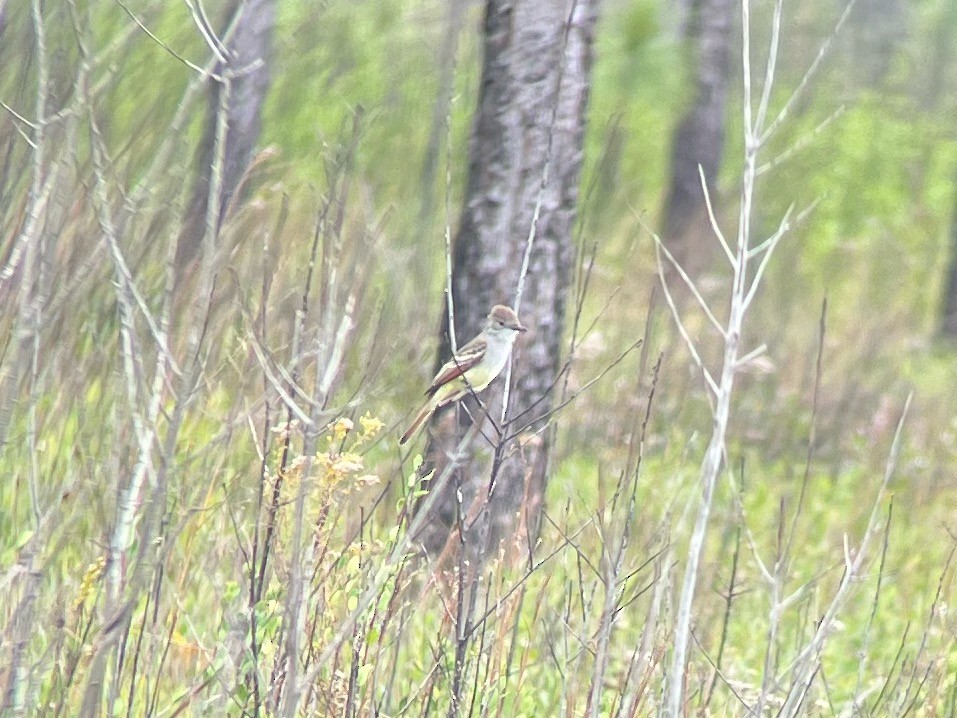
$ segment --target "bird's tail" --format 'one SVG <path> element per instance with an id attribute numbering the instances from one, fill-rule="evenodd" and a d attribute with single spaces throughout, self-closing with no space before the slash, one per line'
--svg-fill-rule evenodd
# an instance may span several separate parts
<path id="1" fill-rule="evenodd" d="M 405 432 L 399 440 L 399 446 L 403 445 L 409 441 L 419 430 L 424 422 L 431 416 L 437 407 L 433 399 L 430 399 L 419 411 L 414 419 Z"/>

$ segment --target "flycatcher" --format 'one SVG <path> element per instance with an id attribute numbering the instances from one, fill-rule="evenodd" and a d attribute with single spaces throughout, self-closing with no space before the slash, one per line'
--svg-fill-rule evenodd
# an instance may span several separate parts
<path id="1" fill-rule="evenodd" d="M 495 305 L 489 313 L 482 332 L 464 346 L 439 370 L 426 394 L 430 398 L 420 410 L 411 424 L 400 439 L 398 444 L 403 445 L 417 432 L 425 421 L 438 409 L 461 399 L 470 393 L 483 391 L 501 372 L 505 366 L 518 333 L 527 331 L 511 308 L 503 305 Z"/>

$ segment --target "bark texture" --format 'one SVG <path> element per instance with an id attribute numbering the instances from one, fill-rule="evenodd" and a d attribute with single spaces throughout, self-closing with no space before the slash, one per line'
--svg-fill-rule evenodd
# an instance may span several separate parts
<path id="1" fill-rule="evenodd" d="M 228 63 L 217 66 L 217 74 L 228 72 L 234 73 L 229 89 L 227 127 L 223 159 L 223 176 L 218 199 L 218 218 L 222 221 L 248 169 L 261 133 L 262 111 L 271 81 L 270 58 L 275 20 L 276 0 L 247 0 L 243 2 L 234 2 L 229 17 L 234 17 L 236 12 L 240 12 L 234 32 L 228 44 Z M 201 245 L 210 198 L 211 171 L 214 161 L 217 116 L 223 85 L 213 81 L 207 122 L 200 149 L 199 169 L 188 218 L 179 242 L 177 256 L 180 266 L 192 260 Z"/>
<path id="2" fill-rule="evenodd" d="M 529 330 L 514 346 L 510 418 L 526 412 L 525 421 L 547 412 L 551 405 L 551 388 L 559 366 L 573 251 L 573 238 L 598 0 L 487 0 L 484 29 L 484 61 L 478 108 L 472 133 L 467 193 L 454 245 L 452 290 L 457 344 L 461 345 L 480 331 L 487 312 L 496 302 L 513 305 L 534 210 L 541 193 L 541 208 L 519 315 Z M 490 442 L 480 436 L 448 492 L 439 498 L 439 507 L 423 542 L 430 551 L 440 551 L 456 522 L 455 484 L 461 483 L 465 535 L 472 554 L 494 544 L 516 520 L 536 522 L 547 469 L 549 442 L 541 421 L 532 425 L 505 449 L 489 499 L 493 431 L 486 427 Z M 463 410 L 456 426 L 454 409 L 439 417 L 427 454 L 439 472 L 450 450 L 471 421 Z M 481 397 L 497 422 L 500 418 L 503 381 L 499 379 Z M 441 364 L 449 357 L 447 314 L 443 313 L 442 343 L 436 363 Z M 541 180 L 550 155 L 548 182 L 541 191 Z M 482 417 L 482 411 L 469 401 L 473 417 Z"/>
<path id="3" fill-rule="evenodd" d="M 671 245 L 676 256 L 685 264 L 695 265 L 700 252 L 701 239 L 707 231 L 706 205 L 698 168 L 702 168 L 709 191 L 714 189 L 723 154 L 733 14 L 737 5 L 730 0 L 694 0 L 687 25 L 688 39 L 695 51 L 695 94 L 692 104 L 680 123 L 674 138 L 671 156 L 671 181 L 665 204 L 663 236 Z"/>

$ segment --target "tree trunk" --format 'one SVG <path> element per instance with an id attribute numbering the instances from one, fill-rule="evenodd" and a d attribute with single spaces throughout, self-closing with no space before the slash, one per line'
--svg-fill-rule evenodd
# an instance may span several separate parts
<path id="1" fill-rule="evenodd" d="M 957 197 L 955 197 L 954 215 L 951 219 L 950 236 L 950 253 L 944 291 L 944 308 L 941 326 L 941 335 L 952 340 L 957 340 Z"/>
<path id="2" fill-rule="evenodd" d="M 217 65 L 217 74 L 227 71 L 236 73 L 231 81 L 228 102 L 228 126 L 224 143 L 223 174 L 218 201 L 218 219 L 223 220 L 251 162 L 261 131 L 261 114 L 270 83 L 270 55 L 275 16 L 275 0 L 248 0 L 244 3 L 235 0 L 228 17 L 241 13 L 228 46 L 228 63 Z M 213 81 L 207 122 L 200 149 L 199 169 L 189 213 L 178 244 L 177 261 L 180 266 L 187 264 L 195 257 L 204 236 L 214 158 L 217 117 L 223 85 Z"/>
<path id="3" fill-rule="evenodd" d="M 954 39 L 957 34 L 957 4 L 952 4 L 945 8 L 936 19 L 934 36 L 932 41 L 933 50 L 928 70 L 922 76 L 924 83 L 922 98 L 923 109 L 930 114 L 941 111 L 942 104 L 948 90 L 949 81 L 953 75 L 951 68 L 953 63 Z M 952 342 L 957 341 L 957 194 L 954 198 L 954 212 L 951 218 L 950 231 L 949 251 L 943 289 L 942 314 L 939 327 L 939 336 Z M 925 166 L 929 166 L 931 162 L 929 156 L 925 161 Z M 934 152 L 932 147 L 928 152 Z"/>
<path id="4" fill-rule="evenodd" d="M 497 303 L 513 305 L 536 203 L 542 201 L 519 316 L 530 330 L 515 343 L 509 417 L 523 416 L 511 430 L 550 410 L 552 396 L 549 391 L 559 369 L 567 290 L 570 282 L 575 218 L 598 0 L 488 0 L 486 8 L 484 62 L 478 109 L 471 140 L 468 187 L 454 247 L 452 286 L 456 338 L 460 346 L 479 332 L 490 308 Z M 501 453 L 493 490 L 489 490 L 491 457 L 497 437 L 487 420 L 485 434 L 492 442 L 480 435 L 449 491 L 439 497 L 437 513 L 422 541 L 432 553 L 441 549 L 457 520 L 456 484 L 461 484 L 469 554 L 480 556 L 501 537 L 520 512 L 524 527 L 533 533 L 546 477 L 549 439 L 542 420 L 532 424 Z M 439 419 L 427 452 L 439 475 L 446 457 L 471 422 L 465 411 L 452 409 Z M 481 396 L 496 422 L 501 418 L 502 379 Z M 448 318 L 444 312 L 439 365 L 449 357 Z M 547 183 L 541 188 L 546 162 L 549 166 Z M 483 416 L 472 401 L 471 416 Z M 451 418 L 459 412 L 460 426 Z"/>
<path id="5" fill-rule="evenodd" d="M 725 120 L 733 12 L 735 7 L 731 0 L 694 0 L 687 28 L 689 41 L 695 46 L 695 95 L 691 106 L 679 125 L 674 138 L 671 156 L 671 182 L 665 204 L 663 236 L 670 244 L 676 257 L 691 270 L 701 266 L 701 241 L 708 232 L 705 199 L 699 174 L 700 164 L 709 192 L 713 192 L 721 163 L 725 136 Z"/>
<path id="6" fill-rule="evenodd" d="M 849 67 L 854 76 L 857 86 L 876 89 L 881 87 L 892 66 L 893 60 L 906 36 L 908 13 L 904 3 L 899 0 L 860 0 L 851 15 L 853 21 L 852 34 L 854 57 Z"/>
<path id="7" fill-rule="evenodd" d="M 929 112 L 939 112 L 941 102 L 948 90 L 952 89 L 954 42 L 957 31 L 957 3 L 952 3 L 939 12 L 934 19 L 934 31 L 930 39 L 931 51 L 928 65 L 918 78 L 920 83 L 922 108 Z"/>

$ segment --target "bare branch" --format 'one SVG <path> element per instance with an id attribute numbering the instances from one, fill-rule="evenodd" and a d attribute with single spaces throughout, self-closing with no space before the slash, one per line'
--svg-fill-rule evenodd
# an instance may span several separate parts
<path id="1" fill-rule="evenodd" d="M 842 104 L 809 132 L 801 137 L 786 149 L 772 159 L 757 167 L 756 171 L 759 176 L 775 168 L 793 157 L 809 145 L 826 129 L 846 112 L 847 106 Z"/>
<path id="2" fill-rule="evenodd" d="M 733 267 L 737 261 L 729 246 L 725 237 L 717 221 L 714 211 L 709 188 L 708 188 L 702 165 L 699 163 L 698 167 L 699 177 L 704 197 L 710 225 L 722 248 L 726 256 Z"/>
<path id="3" fill-rule="evenodd" d="M 205 67 L 202 67 L 190 61 L 177 52 L 166 42 L 160 38 L 147 27 L 130 9 L 122 0 L 114 0 L 126 13 L 135 24 L 151 39 L 177 60 L 196 73 L 205 79 L 211 79 L 219 82 L 223 82 L 223 77 L 212 72 Z M 217 59 L 224 60 L 217 51 Z M 215 52 L 217 48 L 212 48 Z"/>
<path id="4" fill-rule="evenodd" d="M 761 135 L 758 141 L 762 146 L 766 142 L 788 117 L 794 106 L 803 94 L 810 81 L 816 73 L 821 62 L 827 54 L 834 40 L 840 32 L 857 0 L 849 0 L 833 30 L 822 44 L 815 58 L 791 95 L 773 121 Z"/>
<path id="5" fill-rule="evenodd" d="M 766 68 L 766 72 L 757 116 L 754 129 L 755 133 L 760 134 L 764 124 L 773 87 L 780 39 L 781 23 L 783 0 L 775 0 L 773 15 L 771 25 L 771 37 Z"/>
<path id="6" fill-rule="evenodd" d="M 717 397 L 719 390 L 717 384 L 698 353 L 696 346 L 687 331 L 682 320 L 678 309 L 668 287 L 664 272 L 659 249 L 660 245 L 656 243 L 658 274 L 667 302 L 680 334 L 694 361 L 701 371 L 711 392 Z"/>
<path id="7" fill-rule="evenodd" d="M 203 38 L 209 48 L 221 63 L 227 64 L 228 49 L 216 35 L 201 3 L 201 0 L 183 0 L 190 11 L 191 16 L 198 31 Z"/>
<path id="8" fill-rule="evenodd" d="M 720 323 L 711 310 L 707 303 L 698 290 L 693 281 L 687 274 L 657 235 L 652 233 L 653 238 L 656 243 L 657 249 L 664 253 L 670 263 L 676 270 L 687 286 L 710 321 L 712 325 L 724 340 L 728 336 L 725 327 Z"/>
<path id="9" fill-rule="evenodd" d="M 757 252 L 763 251 L 765 256 L 763 256 L 743 302 L 745 309 L 749 306 L 755 295 L 757 290 L 760 285 L 760 281 L 773 253 L 779 242 L 784 235 L 790 228 L 789 220 L 794 208 L 793 202 L 787 210 L 781 220 L 777 231 L 764 243 L 758 248 L 753 251 Z"/>
<path id="10" fill-rule="evenodd" d="M 833 626 L 837 616 L 846 602 L 852 585 L 858 578 L 868 554 L 868 548 L 877 528 L 884 498 L 891 480 L 895 474 L 900 453 L 903 430 L 913 398 L 911 393 L 907 398 L 897 425 L 885 468 L 884 475 L 874 500 L 868 523 L 855 554 L 851 557 L 849 549 L 845 548 L 846 569 L 839 586 L 817 627 L 814 635 L 784 672 L 794 674 L 791 685 L 780 714 L 786 718 L 798 715 L 803 697 L 802 687 L 809 685 L 815 672 L 816 660 Z"/>

